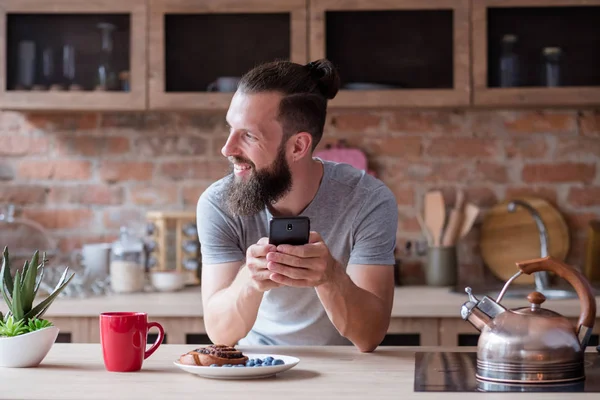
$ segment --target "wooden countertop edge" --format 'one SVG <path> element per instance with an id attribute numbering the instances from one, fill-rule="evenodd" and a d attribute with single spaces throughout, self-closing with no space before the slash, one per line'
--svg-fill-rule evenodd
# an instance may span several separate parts
<path id="1" fill-rule="evenodd" d="M 97 317 L 101 312 L 118 311 L 130 311 L 147 312 L 150 316 L 166 318 L 171 317 L 203 317 L 200 287 L 191 287 L 178 292 L 163 293 L 155 292 L 124 294 L 113 294 L 105 296 L 96 296 L 84 298 L 70 298 L 60 297 L 54 302 L 45 315 L 49 317 Z M 469 299 L 466 294 L 452 292 L 448 287 L 407 286 L 405 287 L 396 287 L 392 314 L 392 318 L 460 318 L 460 309 L 462 304 Z M 580 301 L 576 298 L 563 300 L 547 300 L 542 306 L 568 317 L 578 317 L 580 312 Z M 509 298 L 502 301 L 503 305 L 508 308 L 526 307 L 528 303 L 526 299 Z M 0 311 L 5 312 L 6 306 L 3 302 L 0 306 Z M 600 295 L 595 300 L 600 305 Z"/>

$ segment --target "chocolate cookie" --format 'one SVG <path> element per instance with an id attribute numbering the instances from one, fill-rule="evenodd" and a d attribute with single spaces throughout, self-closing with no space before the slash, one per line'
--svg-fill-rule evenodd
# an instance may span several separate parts
<path id="1" fill-rule="evenodd" d="M 245 364 L 248 359 L 242 352 L 230 346 L 219 344 L 215 344 L 206 347 L 193 350 L 181 356 L 179 362 L 186 365 L 207 366 L 214 364 L 221 366 L 227 364 L 235 365 L 240 364 Z"/>

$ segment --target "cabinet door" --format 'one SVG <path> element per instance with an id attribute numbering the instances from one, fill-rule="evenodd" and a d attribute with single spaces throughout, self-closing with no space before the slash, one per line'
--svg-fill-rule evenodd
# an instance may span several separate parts
<path id="1" fill-rule="evenodd" d="M 0 0 L 0 59 L 8 61 L 0 63 L 0 108 L 26 110 L 30 109 L 59 110 L 141 110 L 146 108 L 146 45 L 147 9 L 145 0 L 97 0 L 92 2 L 76 0 Z"/>
<path id="2" fill-rule="evenodd" d="M 473 1 L 472 22 L 474 96 L 474 105 L 491 106 L 515 106 L 526 105 L 549 106 L 596 105 L 600 103 L 600 0 L 479 0 Z"/>
<path id="3" fill-rule="evenodd" d="M 306 0 L 249 0 L 245 1 L 231 0 L 220 1 L 200 0 L 151 0 L 149 40 L 150 52 L 150 103 L 150 109 L 226 109 L 236 88 L 239 78 L 257 64 L 278 59 L 287 59 L 302 64 L 307 62 Z"/>
<path id="4" fill-rule="evenodd" d="M 340 71 L 342 83 L 341 92 L 329 103 L 333 107 L 428 107 L 469 105 L 470 99 L 469 0 L 380 0 L 364 1 L 342 0 L 310 0 L 310 29 L 309 52 L 311 60 L 326 57 L 336 64 Z"/>

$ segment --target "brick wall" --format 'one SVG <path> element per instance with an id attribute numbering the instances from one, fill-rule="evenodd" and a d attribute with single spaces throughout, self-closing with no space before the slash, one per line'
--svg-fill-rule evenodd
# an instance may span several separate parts
<path id="1" fill-rule="evenodd" d="M 147 209 L 193 210 L 199 194 L 227 170 L 227 163 L 219 152 L 228 132 L 224 125 L 224 113 L 125 113 L 121 114 L 73 113 L 65 114 L 0 112 L 0 207 L 15 202 L 22 216 L 38 221 L 58 238 L 61 251 L 66 254 L 84 243 L 114 239 L 120 225 L 129 224 L 141 229 Z M 455 187 L 465 188 L 468 199 L 485 209 L 511 195 L 533 193 L 549 200 L 565 214 L 572 234 L 572 248 L 568 262 L 579 264 L 583 259 L 585 227 L 591 219 L 600 217 L 600 112 L 586 110 L 480 111 L 397 111 L 390 110 L 361 111 L 333 110 L 329 115 L 323 144 L 343 138 L 351 145 L 361 147 L 368 155 L 372 167 L 396 195 L 400 213 L 398 232 L 399 249 L 403 249 L 406 241 L 421 238 L 415 212 L 422 207 L 422 197 L 427 190 L 441 187 L 451 203 Z M 477 229 L 460 245 L 461 281 L 488 279 L 477 252 Z M 422 272 L 415 268 L 403 271 L 405 282 L 422 283 Z M 5 244 L 15 239 L 3 228 L 0 233 Z"/>

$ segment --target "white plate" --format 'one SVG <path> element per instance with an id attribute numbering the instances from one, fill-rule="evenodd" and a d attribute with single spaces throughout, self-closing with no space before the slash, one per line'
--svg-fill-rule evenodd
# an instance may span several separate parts
<path id="1" fill-rule="evenodd" d="M 247 379 L 266 378 L 290 369 L 299 363 L 299 359 L 295 357 L 271 354 L 256 354 L 244 354 L 250 359 L 255 358 L 259 358 L 263 359 L 269 356 L 274 358 L 283 360 L 284 364 L 280 365 L 255 367 L 219 367 L 197 366 L 185 365 L 175 361 L 174 364 L 181 369 L 187 372 L 207 378 L 220 379 Z"/>

